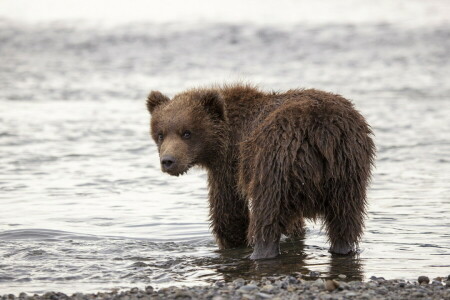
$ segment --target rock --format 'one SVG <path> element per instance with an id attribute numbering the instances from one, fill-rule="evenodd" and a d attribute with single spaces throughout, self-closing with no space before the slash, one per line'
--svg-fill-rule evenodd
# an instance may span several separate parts
<path id="1" fill-rule="evenodd" d="M 419 291 L 411 293 L 411 298 L 421 298 L 425 296 L 425 294 L 423 292 Z"/>
<path id="2" fill-rule="evenodd" d="M 376 291 L 376 293 L 383 295 L 386 295 L 388 292 L 387 288 L 383 286 L 379 287 Z"/>
<path id="3" fill-rule="evenodd" d="M 337 281 L 333 280 L 326 280 L 325 283 L 325 288 L 326 290 L 331 292 L 332 291 L 338 288 L 339 287 L 339 283 Z"/>
<path id="4" fill-rule="evenodd" d="M 311 277 L 319 277 L 320 276 L 320 272 L 312 271 L 309 273 L 310 278 Z"/>
<path id="5" fill-rule="evenodd" d="M 292 292 L 296 290 L 297 289 L 295 285 L 288 285 L 286 289 L 287 289 L 288 292 Z"/>
<path id="6" fill-rule="evenodd" d="M 445 286 L 448 287 L 450 287 L 450 280 L 446 281 L 446 282 Z"/>
<path id="7" fill-rule="evenodd" d="M 239 291 L 242 292 L 246 293 L 250 291 L 252 291 L 259 288 L 255 285 L 253 284 L 247 284 L 249 285 L 245 285 L 239 288 Z"/>
<path id="8" fill-rule="evenodd" d="M 338 277 L 338 278 L 343 279 L 347 278 L 347 276 L 343 274 L 339 274 Z"/>
<path id="9" fill-rule="evenodd" d="M 262 292 L 271 293 L 274 291 L 274 286 L 269 284 L 270 285 L 264 285 L 261 289 Z"/>
<path id="10" fill-rule="evenodd" d="M 441 281 L 433 280 L 432 283 L 432 285 L 437 286 L 442 286 L 442 285 Z"/>
<path id="11" fill-rule="evenodd" d="M 340 291 L 345 290 L 346 290 L 350 289 L 350 285 L 348 283 L 344 282 L 338 282 L 339 285 L 338 288 Z"/>
<path id="12" fill-rule="evenodd" d="M 154 290 L 152 286 L 147 286 L 146 285 L 145 290 L 147 294 L 152 294 Z"/>
<path id="13" fill-rule="evenodd" d="M 311 286 L 316 287 L 320 289 L 322 289 L 326 286 L 324 286 L 324 281 L 322 279 L 318 279 L 311 284 L 313 285 Z"/>
<path id="14" fill-rule="evenodd" d="M 287 276 L 286 279 L 289 284 L 297 284 L 299 282 L 297 278 L 292 276 Z"/>
<path id="15" fill-rule="evenodd" d="M 233 283 L 236 289 L 241 287 L 241 286 L 245 285 L 245 280 L 241 278 L 237 278 L 237 279 L 233 281 Z"/>
<path id="16" fill-rule="evenodd" d="M 400 288 L 403 288 L 407 285 L 403 282 L 401 282 L 396 285 Z"/>
<path id="17" fill-rule="evenodd" d="M 259 293 L 255 294 L 261 298 L 266 299 L 268 299 L 273 297 L 272 295 L 261 292 Z"/>
<path id="18" fill-rule="evenodd" d="M 429 277 L 425 276 L 419 276 L 418 279 L 418 283 L 421 284 L 429 284 L 430 280 Z"/>
<path id="19" fill-rule="evenodd" d="M 174 298 L 175 296 L 175 299 L 180 298 L 187 299 L 185 298 L 191 299 L 192 297 L 192 293 L 188 291 L 179 289 L 177 289 Z"/>

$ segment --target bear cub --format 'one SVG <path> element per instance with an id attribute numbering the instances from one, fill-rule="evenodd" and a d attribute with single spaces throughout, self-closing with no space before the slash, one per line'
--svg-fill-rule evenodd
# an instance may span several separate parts
<path id="1" fill-rule="evenodd" d="M 267 93 L 249 85 L 236 84 L 217 87 L 191 89 L 174 96 L 172 100 L 158 91 L 152 91 L 147 98 L 147 108 L 151 115 L 151 135 L 158 148 L 162 171 L 175 176 L 182 175 L 194 165 L 206 168 L 208 175 L 210 218 L 212 230 L 221 249 L 253 245 L 252 259 L 272 258 L 279 255 L 279 242 L 281 235 L 302 235 L 304 228 L 304 218 L 323 219 L 331 247 L 330 253 L 347 254 L 355 250 L 363 232 L 366 209 L 366 189 L 370 179 L 375 151 L 371 130 L 364 118 L 354 107 L 352 103 L 339 95 L 312 89 L 296 89 L 281 93 L 277 92 Z"/>

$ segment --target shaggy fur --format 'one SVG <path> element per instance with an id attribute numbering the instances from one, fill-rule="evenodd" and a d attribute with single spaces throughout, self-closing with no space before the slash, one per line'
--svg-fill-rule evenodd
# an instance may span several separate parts
<path id="1" fill-rule="evenodd" d="M 375 148 L 371 136 L 372 132 L 364 119 L 349 101 L 338 95 L 312 89 L 304 90 L 291 90 L 284 93 L 265 93 L 249 85 L 233 85 L 206 89 L 192 89 L 177 95 L 171 100 L 158 92 L 151 92 L 147 100 L 147 107 L 151 115 L 151 134 L 158 146 L 163 170 L 172 175 L 181 175 L 194 165 L 203 166 L 208 172 L 210 215 L 212 229 L 220 248 L 230 248 L 250 244 L 255 246 L 251 259 L 275 257 L 279 252 L 279 241 L 281 234 L 303 235 L 304 218 L 323 218 L 331 245 L 330 252 L 345 254 L 354 250 L 363 232 L 366 204 L 366 192 L 374 157 Z M 170 159 L 170 167 L 165 163 Z"/>

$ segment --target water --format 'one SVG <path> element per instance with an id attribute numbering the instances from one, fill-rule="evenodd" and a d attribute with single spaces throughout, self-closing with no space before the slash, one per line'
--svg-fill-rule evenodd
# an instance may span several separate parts
<path id="1" fill-rule="evenodd" d="M 232 1 L 222 10 L 203 1 L 187 7 L 176 1 L 169 12 L 165 6 L 158 9 L 151 5 L 148 10 L 127 8 L 123 16 L 117 1 L 111 1 L 111 10 L 98 19 L 94 8 L 81 1 L 63 6 L 49 0 L 34 4 L 17 1 L 2 1 L 0 8 L 0 293 L 39 293 L 55 290 L 71 293 L 150 285 L 204 284 L 216 279 L 255 278 L 268 274 L 318 271 L 325 277 L 346 274 L 349 279 L 367 279 L 372 275 L 412 280 L 423 274 L 433 277 L 450 274 L 450 91 L 449 74 L 450 31 L 446 1 L 382 1 L 375 6 L 365 1 L 320 2 L 281 1 L 276 7 L 265 1 L 248 3 L 244 8 L 255 8 L 254 13 L 235 12 L 240 3 Z M 148 117 L 143 100 L 150 89 L 158 89 L 171 95 L 189 86 L 248 79 L 266 89 L 282 90 L 297 87 L 314 87 L 340 93 L 352 99 L 374 129 L 378 153 L 373 179 L 368 195 L 370 205 L 365 235 L 361 244 L 361 253 L 355 257 L 330 256 L 321 223 L 309 223 L 306 239 L 302 241 L 283 240 L 281 258 L 265 262 L 252 262 L 246 259 L 252 249 L 218 251 L 208 227 L 206 176 L 203 170 L 193 170 L 183 177 L 176 178 L 160 173 L 156 149 L 148 135 Z M 45 3 L 53 3 L 55 10 L 44 9 Z"/>

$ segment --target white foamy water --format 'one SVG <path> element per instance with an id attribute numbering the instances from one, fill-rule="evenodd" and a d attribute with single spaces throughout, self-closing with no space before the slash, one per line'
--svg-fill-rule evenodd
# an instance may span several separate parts
<path id="1" fill-rule="evenodd" d="M 449 69 L 450 35 L 447 1 L 355 1 L 280 1 L 250 1 L 242 5 L 235 0 L 219 7 L 216 1 L 170 1 L 158 5 L 141 0 L 128 7 L 119 1 L 66 1 L 1 1 L 0 3 L 0 293 L 62 291 L 67 293 L 146 285 L 203 284 L 211 280 L 316 271 L 327 277 L 343 273 L 351 279 L 366 279 L 373 275 L 394 278 L 416 279 L 418 275 L 441 276 L 450 274 L 450 159 L 450 96 Z M 331 256 L 320 224 L 310 224 L 305 241 L 283 241 L 281 257 L 267 264 L 255 263 L 245 259 L 252 249 L 218 251 L 208 227 L 206 176 L 203 170 L 194 170 L 179 179 L 160 173 L 157 152 L 148 135 L 149 117 L 143 100 L 150 89 L 158 89 L 171 95 L 188 87 L 247 79 L 267 90 L 281 90 L 298 87 L 314 87 L 338 93 L 352 99 L 373 127 L 378 150 L 377 165 L 369 192 L 369 215 L 360 255 L 351 258 Z"/>

